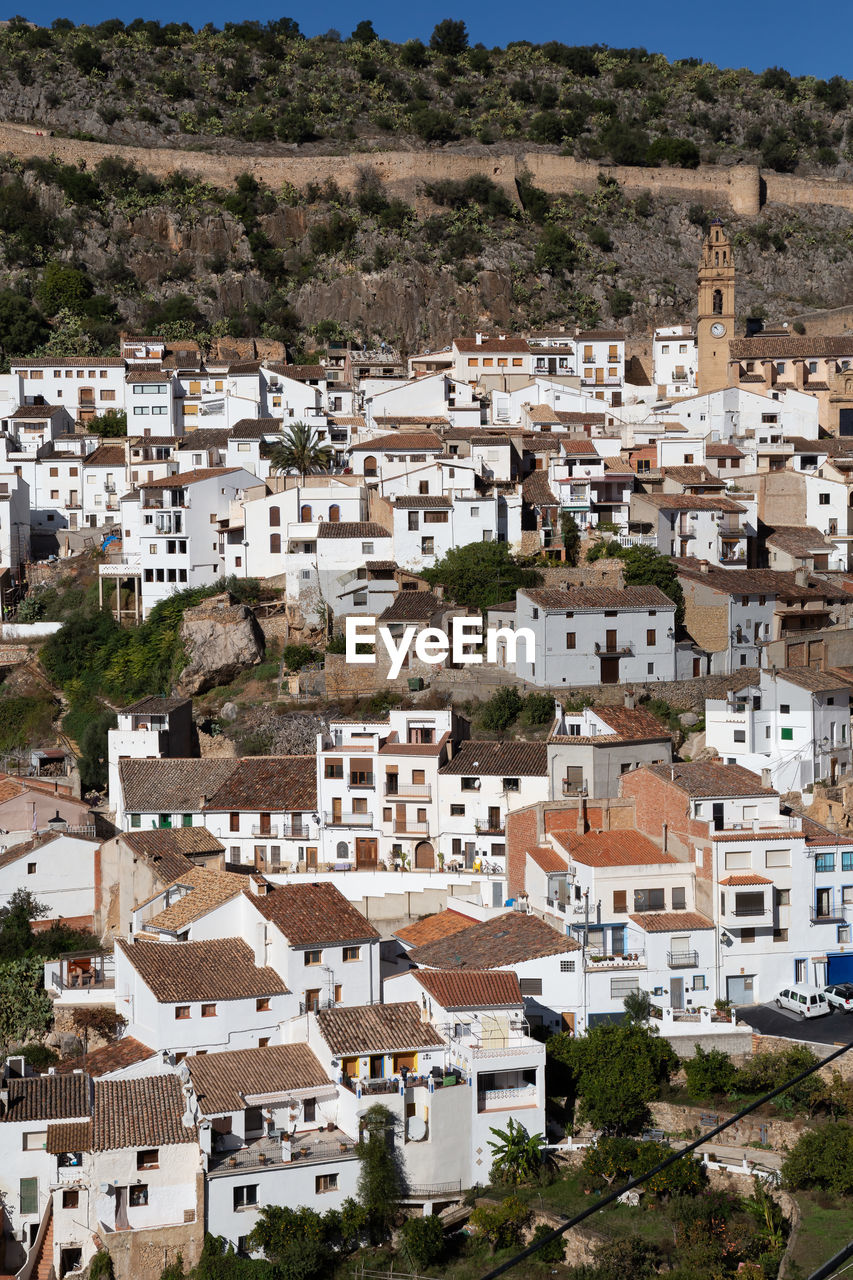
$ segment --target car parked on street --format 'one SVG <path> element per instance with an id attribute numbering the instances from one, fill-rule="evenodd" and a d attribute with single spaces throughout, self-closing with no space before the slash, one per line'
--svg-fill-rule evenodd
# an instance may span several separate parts
<path id="1" fill-rule="evenodd" d="M 775 1000 L 777 1007 L 790 1009 L 798 1014 L 802 1018 L 816 1017 L 829 1014 L 831 1009 L 824 991 L 804 983 L 797 983 L 785 988 L 780 991 Z"/>
<path id="2" fill-rule="evenodd" d="M 853 984 L 849 982 L 825 986 L 824 991 L 828 1004 L 834 1009 L 847 1013 L 853 1012 Z"/>

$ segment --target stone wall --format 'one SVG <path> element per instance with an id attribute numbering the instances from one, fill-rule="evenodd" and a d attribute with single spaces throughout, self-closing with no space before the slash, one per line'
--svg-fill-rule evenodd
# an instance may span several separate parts
<path id="1" fill-rule="evenodd" d="M 792 1147 L 809 1123 L 808 1118 L 803 1116 L 791 1121 L 768 1118 L 753 1114 L 735 1124 L 717 1139 L 724 1146 L 748 1146 L 752 1143 L 763 1143 L 775 1151 L 784 1152 Z M 717 1111 L 712 1107 L 685 1106 L 655 1101 L 649 1104 L 655 1127 L 663 1129 L 667 1135 L 681 1134 L 696 1129 L 705 1130 L 714 1124 L 721 1123 L 735 1112 Z M 703 1116 L 713 1116 L 714 1120 L 702 1122 Z"/>
<path id="2" fill-rule="evenodd" d="M 185 1268 L 192 1268 L 199 1262 L 204 1239 L 204 1214 L 205 1192 L 203 1175 L 199 1174 L 197 1181 L 197 1200 L 199 1211 L 196 1221 L 187 1224 L 141 1231 L 123 1231 L 104 1233 L 101 1238 L 112 1259 L 116 1280 L 158 1280 L 165 1267 L 175 1263 L 180 1255 Z"/>

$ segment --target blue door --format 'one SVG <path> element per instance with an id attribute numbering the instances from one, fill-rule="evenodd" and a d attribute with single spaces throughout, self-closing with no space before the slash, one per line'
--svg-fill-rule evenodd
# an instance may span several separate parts
<path id="1" fill-rule="evenodd" d="M 832 984 L 847 982 L 853 982 L 853 953 L 827 955 L 827 983 Z"/>

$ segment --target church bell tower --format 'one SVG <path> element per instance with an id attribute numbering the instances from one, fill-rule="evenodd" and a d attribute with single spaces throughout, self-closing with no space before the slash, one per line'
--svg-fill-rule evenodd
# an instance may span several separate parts
<path id="1" fill-rule="evenodd" d="M 706 393 L 728 386 L 729 341 L 734 335 L 735 299 L 735 274 L 732 248 L 719 219 L 715 219 L 711 224 L 703 245 L 698 275 L 698 304 L 697 343 L 698 353 L 697 384 L 699 393 Z"/>

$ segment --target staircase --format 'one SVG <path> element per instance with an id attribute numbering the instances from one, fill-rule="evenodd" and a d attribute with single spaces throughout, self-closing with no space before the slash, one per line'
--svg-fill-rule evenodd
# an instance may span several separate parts
<path id="1" fill-rule="evenodd" d="M 51 1213 L 47 1229 L 38 1251 L 34 1273 L 36 1280 L 53 1280 L 55 1274 L 53 1261 L 54 1219 Z"/>

